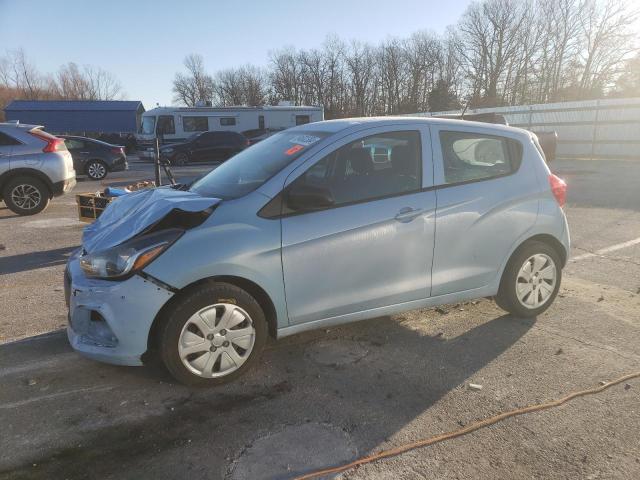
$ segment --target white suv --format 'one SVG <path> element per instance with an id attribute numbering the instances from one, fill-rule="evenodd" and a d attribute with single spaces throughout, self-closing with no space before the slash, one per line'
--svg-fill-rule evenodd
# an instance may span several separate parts
<path id="1" fill-rule="evenodd" d="M 76 185 L 76 177 L 72 158 L 65 145 L 63 140 L 43 131 L 41 126 L 28 125 L 13 123 L 0 123 L 0 200 L 3 200 L 8 208 L 19 215 L 31 215 L 39 213 L 46 208 L 51 198 L 69 192 Z"/>

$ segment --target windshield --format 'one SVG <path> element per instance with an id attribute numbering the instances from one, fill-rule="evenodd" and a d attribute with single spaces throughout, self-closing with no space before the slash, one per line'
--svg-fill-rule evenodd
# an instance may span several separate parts
<path id="1" fill-rule="evenodd" d="M 191 186 L 190 190 L 203 196 L 210 196 L 225 199 L 238 198 L 256 189 L 298 157 L 312 145 L 327 136 L 330 132 L 289 132 L 285 131 L 272 136 L 244 150 L 227 161 Z"/>
<path id="2" fill-rule="evenodd" d="M 142 118 L 141 133 L 144 134 L 154 134 L 155 132 L 155 124 L 156 118 L 153 116 L 143 116 Z"/>

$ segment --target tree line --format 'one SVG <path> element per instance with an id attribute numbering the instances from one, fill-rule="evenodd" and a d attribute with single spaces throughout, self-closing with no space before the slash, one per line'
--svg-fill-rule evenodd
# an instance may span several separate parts
<path id="1" fill-rule="evenodd" d="M 110 73 L 98 67 L 87 65 L 80 66 L 72 62 L 62 65 L 55 74 L 42 74 L 28 59 L 22 49 L 7 52 L 4 56 L 0 56 L 0 118 L 3 114 L 2 109 L 13 99 L 36 100 L 114 100 L 123 98 L 122 87 L 116 78 Z"/>
<path id="2" fill-rule="evenodd" d="M 457 23 L 447 28 L 443 35 L 421 30 L 405 38 L 390 38 L 375 45 L 331 36 L 320 47 L 306 50 L 288 47 L 270 53 L 266 67 L 246 65 L 207 74 L 202 55 L 188 54 L 184 63 L 186 73 L 176 73 L 173 89 L 176 103 L 194 107 L 198 102 L 210 102 L 216 106 L 276 104 L 284 100 L 300 105 L 323 105 L 327 119 L 349 116 L 383 115 L 455 109 L 464 104 L 472 107 L 526 104 L 599 98 L 606 96 L 640 96 L 640 59 L 637 30 L 638 10 L 624 0 L 486 0 L 470 4 Z"/>

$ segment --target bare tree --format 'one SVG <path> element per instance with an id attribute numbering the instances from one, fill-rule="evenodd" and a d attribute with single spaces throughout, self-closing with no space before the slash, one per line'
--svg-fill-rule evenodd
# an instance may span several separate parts
<path id="1" fill-rule="evenodd" d="M 18 93 L 19 98 L 28 99 L 39 99 L 45 92 L 46 80 L 28 60 L 23 49 L 19 49 L 7 52 L 6 56 L 0 59 L 0 82 L 4 87 L 13 89 Z"/>
<path id="2" fill-rule="evenodd" d="M 626 2 L 619 0 L 606 0 L 606 2 L 597 2 L 593 0 L 584 0 L 581 9 L 584 13 L 582 17 L 581 26 L 584 37 L 583 64 L 580 80 L 580 90 L 583 95 L 588 95 L 588 92 L 602 92 L 618 72 L 624 60 L 638 48 L 630 41 L 636 37 L 630 28 L 638 18 L 638 11 L 632 12 Z"/>
<path id="3" fill-rule="evenodd" d="M 199 102 L 212 102 L 214 90 L 212 77 L 206 73 L 204 66 L 204 61 L 202 56 L 197 54 L 189 54 L 185 58 L 183 62 L 188 74 L 176 73 L 173 84 L 174 100 L 179 103 L 189 106 L 195 106 Z"/>
<path id="4" fill-rule="evenodd" d="M 272 96 L 271 101 L 276 102 L 283 100 L 291 101 L 297 104 L 301 104 L 303 93 L 303 80 L 304 67 L 300 59 L 299 53 L 292 46 L 282 50 L 270 53 L 270 80 L 272 91 Z"/>
<path id="5" fill-rule="evenodd" d="M 256 67 L 249 65 L 235 69 L 228 69 L 217 73 L 214 82 L 214 91 L 216 99 L 216 103 L 221 106 L 245 105 L 250 106 L 260 106 L 265 104 L 267 96 L 267 82 L 265 76 L 261 70 Z"/>
<path id="6" fill-rule="evenodd" d="M 375 91 L 376 59 L 374 50 L 370 45 L 353 41 L 345 54 L 345 67 L 348 80 L 348 86 L 350 97 L 349 105 L 345 113 L 357 116 L 371 115 L 374 111 L 375 95 Z"/>

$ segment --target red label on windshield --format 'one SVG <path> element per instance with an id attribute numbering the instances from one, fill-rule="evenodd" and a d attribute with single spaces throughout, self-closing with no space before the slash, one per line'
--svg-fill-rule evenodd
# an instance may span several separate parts
<path id="1" fill-rule="evenodd" d="M 304 146 L 302 145 L 295 145 L 284 152 L 287 155 L 292 155 L 298 152 L 304 148 Z"/>

